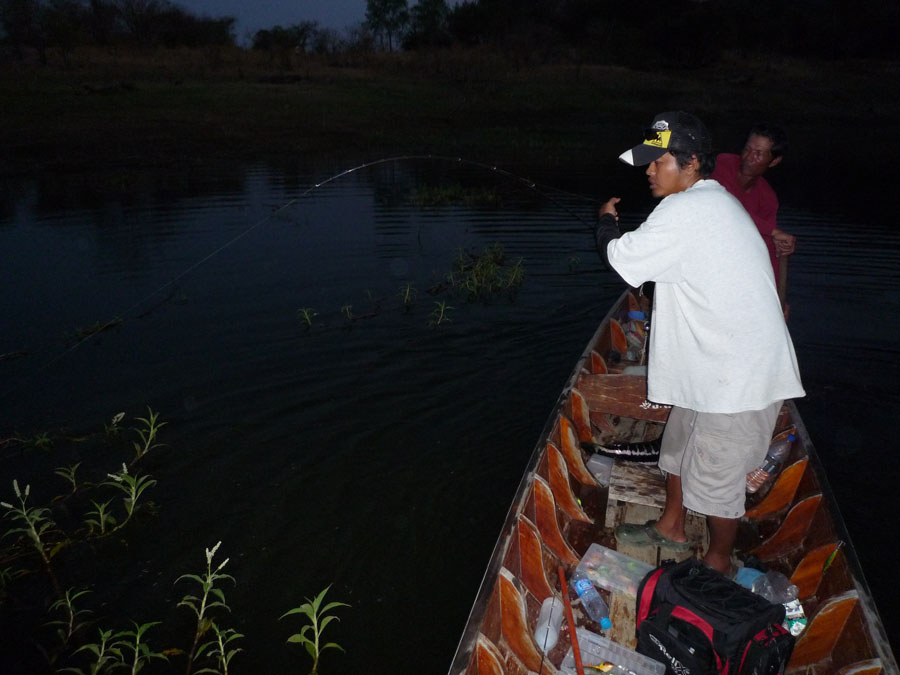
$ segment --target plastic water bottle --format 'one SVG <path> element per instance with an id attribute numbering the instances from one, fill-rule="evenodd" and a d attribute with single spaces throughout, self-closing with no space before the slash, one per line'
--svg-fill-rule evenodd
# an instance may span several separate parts
<path id="1" fill-rule="evenodd" d="M 546 655 L 557 643 L 564 613 L 563 601 L 554 595 L 552 595 L 543 600 L 534 634 L 535 641 Z"/>
<path id="2" fill-rule="evenodd" d="M 576 568 L 572 576 L 571 581 L 572 586 L 578 596 L 585 611 L 592 621 L 599 623 L 604 630 L 608 630 L 611 626 L 611 622 L 607 605 L 598 591 L 594 586 L 591 580 L 580 568 Z"/>
<path id="3" fill-rule="evenodd" d="M 766 457 L 761 466 L 747 474 L 746 491 L 751 494 L 757 492 L 760 488 L 769 478 L 775 474 L 780 466 L 786 459 L 790 451 L 792 444 L 796 437 L 792 432 L 785 437 L 776 439 L 768 449 Z"/>

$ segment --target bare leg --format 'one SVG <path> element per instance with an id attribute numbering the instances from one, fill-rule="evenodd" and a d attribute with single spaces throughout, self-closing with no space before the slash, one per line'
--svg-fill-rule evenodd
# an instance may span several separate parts
<path id="1" fill-rule="evenodd" d="M 709 548 L 702 560 L 710 566 L 726 574 L 731 574 L 731 555 L 738 529 L 739 519 L 733 519 L 711 516 L 706 516 L 710 535 Z"/>
<path id="2" fill-rule="evenodd" d="M 687 541 L 685 529 L 686 508 L 683 506 L 681 480 L 680 476 L 672 474 L 667 474 L 666 481 L 666 504 L 662 515 L 656 525 L 657 530 L 666 537 L 674 541 L 683 542 Z"/>

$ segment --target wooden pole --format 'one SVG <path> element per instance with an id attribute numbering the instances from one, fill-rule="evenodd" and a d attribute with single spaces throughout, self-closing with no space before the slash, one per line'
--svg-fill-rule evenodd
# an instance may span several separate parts
<path id="1" fill-rule="evenodd" d="M 563 599 L 568 623 L 576 669 L 578 675 L 584 675 L 584 671 L 576 632 L 576 628 L 563 566 L 561 564 L 558 568 L 558 573 L 561 585 L 561 591 Z"/>

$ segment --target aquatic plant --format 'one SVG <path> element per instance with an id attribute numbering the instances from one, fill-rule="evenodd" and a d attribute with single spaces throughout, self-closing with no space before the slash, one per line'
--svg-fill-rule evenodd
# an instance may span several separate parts
<path id="1" fill-rule="evenodd" d="M 346 317 L 348 321 L 352 322 L 354 318 L 352 311 L 352 304 L 347 304 L 342 306 L 341 311 Z"/>
<path id="2" fill-rule="evenodd" d="M 406 312 L 410 311 L 415 301 L 417 294 L 417 292 L 414 286 L 409 282 L 400 288 L 399 295 L 401 299 L 402 306 Z"/>
<path id="3" fill-rule="evenodd" d="M 75 601 L 82 596 L 91 592 L 86 589 L 76 592 L 74 588 L 68 588 L 64 596 L 56 601 L 50 606 L 49 611 L 62 610 L 63 618 L 50 621 L 46 625 L 55 627 L 63 649 L 67 647 L 73 635 L 87 625 L 81 621 L 81 617 L 91 614 L 90 610 L 80 610 L 76 608 Z"/>
<path id="4" fill-rule="evenodd" d="M 47 450 L 53 447 L 53 441 L 47 432 L 41 432 L 29 438 L 17 438 L 24 448 Z"/>
<path id="5" fill-rule="evenodd" d="M 458 291 L 464 292 L 470 300 L 489 298 L 502 289 L 512 293 L 521 286 L 524 280 L 524 261 L 520 258 L 512 267 L 507 267 L 502 245 L 493 244 L 485 247 L 481 252 L 469 252 L 459 249 L 453 263 L 453 268 L 446 278 L 449 285 Z"/>
<path id="6" fill-rule="evenodd" d="M 117 437 L 120 431 L 119 423 L 125 418 L 125 412 L 120 412 L 113 416 L 110 425 L 104 425 L 105 433 L 108 438 Z"/>
<path id="7" fill-rule="evenodd" d="M 113 531 L 120 529 L 130 520 L 136 508 L 138 500 L 144 491 L 148 488 L 156 484 L 156 480 L 151 479 L 149 475 L 139 475 L 131 476 L 128 472 L 127 466 L 123 462 L 121 472 L 107 475 L 111 480 L 105 482 L 102 484 L 116 487 L 126 494 L 123 500 L 127 516 L 120 524 L 115 527 Z"/>
<path id="8" fill-rule="evenodd" d="M 95 508 L 93 511 L 89 511 L 86 515 L 90 517 L 85 518 L 85 522 L 89 527 L 92 534 L 96 533 L 100 536 L 105 536 L 107 533 L 107 526 L 114 527 L 116 523 L 115 517 L 109 512 L 108 507 L 112 499 L 102 503 L 91 500 Z"/>
<path id="9" fill-rule="evenodd" d="M 134 461 L 139 460 L 151 450 L 162 445 L 155 442 L 156 437 L 161 427 L 165 426 L 168 422 L 157 422 L 159 413 L 154 413 L 152 409 L 148 405 L 148 418 L 135 418 L 144 424 L 144 428 L 134 428 L 142 442 L 133 441 L 136 454 Z"/>
<path id="10" fill-rule="evenodd" d="M 303 614 L 310 623 L 303 626 L 300 632 L 287 637 L 287 643 L 298 643 L 303 645 L 313 660 L 313 665 L 309 675 L 314 675 L 318 673 L 318 665 L 322 652 L 328 649 L 344 650 L 339 644 L 331 642 L 321 645 L 322 634 L 331 621 L 340 619 L 336 616 L 327 614 L 338 607 L 350 607 L 347 603 L 331 602 L 323 607 L 322 602 L 331 585 L 329 585 L 312 600 L 305 598 L 307 602 L 300 606 L 292 609 L 282 615 L 280 619 L 296 614 Z"/>
<path id="11" fill-rule="evenodd" d="M 176 584 L 183 579 L 193 581 L 199 585 L 202 592 L 199 596 L 189 594 L 184 596 L 177 606 L 184 606 L 189 608 L 195 613 L 197 620 L 195 633 L 192 645 L 188 653 L 188 662 L 186 674 L 191 672 L 192 665 L 197 655 L 200 640 L 206 634 L 213 624 L 209 616 L 209 611 L 219 608 L 230 611 L 225 601 L 224 592 L 216 586 L 217 582 L 229 580 L 234 584 L 234 577 L 220 572 L 228 564 L 229 557 L 220 563 L 213 570 L 213 559 L 221 544 L 221 540 L 210 549 L 206 548 L 206 572 L 202 576 L 194 574 L 185 574 L 176 579 Z"/>
<path id="12" fill-rule="evenodd" d="M 93 655 L 93 660 L 87 671 L 77 667 L 68 667 L 60 669 L 59 673 L 72 673 L 76 675 L 97 675 L 102 672 L 109 670 L 108 666 L 115 664 L 124 664 L 123 655 L 118 641 L 113 641 L 114 637 L 112 629 L 106 630 L 98 629 L 100 640 L 96 643 L 87 643 L 78 648 L 74 653 L 88 652 Z"/>
<path id="13" fill-rule="evenodd" d="M 238 647 L 230 648 L 230 643 L 245 636 L 231 628 L 222 630 L 215 622 L 211 622 L 211 628 L 216 637 L 197 648 L 196 658 L 199 658 L 205 654 L 214 659 L 218 668 L 206 668 L 196 671 L 195 675 L 200 675 L 204 673 L 212 673 L 216 675 L 228 675 L 228 668 L 233 657 L 243 650 Z"/>
<path id="14" fill-rule="evenodd" d="M 18 533 L 26 535 L 40 555 L 49 570 L 50 560 L 47 551 L 47 546 L 42 538 L 46 531 L 56 524 L 49 517 L 50 509 L 39 507 L 32 508 L 25 505 L 30 493 L 30 484 L 26 485 L 24 492 L 20 490 L 17 480 L 13 479 L 13 489 L 19 504 L 15 505 L 7 502 L 0 502 L 0 506 L 7 510 L 4 515 L 22 523 L 22 527 L 10 528 L 4 536 Z"/>
<path id="15" fill-rule="evenodd" d="M 158 621 L 139 625 L 132 621 L 135 629 L 131 631 L 122 631 L 112 636 L 113 642 L 111 646 L 115 649 L 110 651 L 117 657 L 112 660 L 111 670 L 121 667 L 129 668 L 132 675 L 136 674 L 154 659 L 169 660 L 165 654 L 151 650 L 148 643 L 143 641 L 144 635 L 149 629 L 162 623 Z M 130 658 L 125 658 L 124 650 L 131 651 Z"/>
<path id="16" fill-rule="evenodd" d="M 57 467 L 53 472 L 71 482 L 72 487 L 71 494 L 74 494 L 77 490 L 78 486 L 75 475 L 78 468 L 81 464 L 81 461 L 73 465 L 62 467 Z"/>
<path id="17" fill-rule="evenodd" d="M 311 308 L 306 307 L 298 309 L 298 316 L 305 324 L 307 329 L 311 328 L 313 318 L 318 314 Z"/>
<path id="18" fill-rule="evenodd" d="M 521 258 L 516 261 L 516 263 L 506 270 L 505 277 L 505 286 L 508 291 L 516 291 L 522 284 L 524 280 L 524 274 L 523 259 Z"/>
<path id="19" fill-rule="evenodd" d="M 445 301 L 435 301 L 435 307 L 430 314 L 429 327 L 435 327 L 444 322 L 451 322 L 451 320 L 447 314 L 449 310 L 454 309 L 452 306 L 448 306 Z"/>

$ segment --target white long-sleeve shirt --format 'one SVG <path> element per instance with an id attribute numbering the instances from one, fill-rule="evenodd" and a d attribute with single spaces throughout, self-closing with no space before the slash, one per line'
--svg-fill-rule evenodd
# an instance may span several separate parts
<path id="1" fill-rule="evenodd" d="M 606 251 L 611 265 L 632 287 L 647 281 L 656 281 L 648 362 L 648 397 L 651 401 L 679 406 L 702 412 L 731 413 L 761 409 L 778 400 L 804 396 L 794 349 L 781 309 L 766 248 L 750 216 L 733 196 L 714 180 L 700 180 L 685 191 L 666 196 L 638 229 L 610 242 Z"/>

